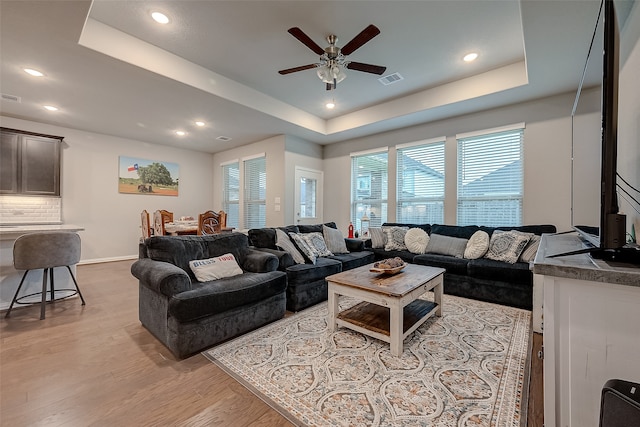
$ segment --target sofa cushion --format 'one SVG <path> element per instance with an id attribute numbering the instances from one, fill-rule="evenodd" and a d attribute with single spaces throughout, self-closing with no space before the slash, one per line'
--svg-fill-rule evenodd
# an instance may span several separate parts
<path id="1" fill-rule="evenodd" d="M 231 253 L 217 257 L 200 260 L 193 260 L 188 263 L 195 276 L 199 282 L 204 282 L 216 280 L 228 277 L 232 277 L 244 273 Z"/>
<path id="2" fill-rule="evenodd" d="M 169 301 L 168 314 L 181 322 L 191 321 L 210 316 L 215 313 L 220 313 L 238 307 L 265 300 L 286 290 L 287 283 L 285 273 L 278 271 L 264 273 L 249 273 L 195 285 L 193 289 L 173 296 Z"/>
<path id="3" fill-rule="evenodd" d="M 289 226 L 277 227 L 286 233 L 288 234 L 291 233 L 299 233 L 300 231 L 297 225 L 287 225 Z"/>
<path id="4" fill-rule="evenodd" d="M 302 255 L 286 233 L 280 229 L 276 229 L 276 245 L 283 250 L 290 254 L 295 263 L 301 264 L 305 264 L 305 259 L 303 255 Z"/>
<path id="5" fill-rule="evenodd" d="M 248 230 L 248 234 L 249 240 L 251 245 L 258 248 L 262 248 L 277 249 L 276 242 L 277 241 L 276 234 L 276 229 L 272 228 L 260 228 L 256 229 L 252 229 Z"/>
<path id="6" fill-rule="evenodd" d="M 554 225 L 544 224 L 542 225 L 528 225 L 513 227 L 506 226 L 502 227 L 496 227 L 497 231 L 498 230 L 506 231 L 513 230 L 519 231 L 525 233 L 532 233 L 538 235 L 545 233 L 555 233 L 558 231 Z"/>
<path id="7" fill-rule="evenodd" d="M 429 236 L 423 229 L 419 228 L 410 228 L 405 235 L 405 245 L 407 249 L 412 253 L 417 254 L 423 254 L 425 251 L 429 241 Z"/>
<path id="8" fill-rule="evenodd" d="M 405 235 L 409 228 L 403 227 L 390 227 L 384 229 L 386 237 L 385 251 L 396 250 L 408 250 L 404 242 Z"/>
<path id="9" fill-rule="evenodd" d="M 490 237 L 487 232 L 482 230 L 477 230 L 471 237 L 468 241 L 464 253 L 464 258 L 471 259 L 475 259 L 483 257 L 486 253 L 489 247 Z"/>
<path id="10" fill-rule="evenodd" d="M 432 233 L 428 244 L 425 253 L 437 254 L 453 256 L 459 258 L 463 258 L 465 249 L 467 245 L 467 239 L 448 236 Z"/>
<path id="11" fill-rule="evenodd" d="M 288 284 L 291 287 L 295 287 L 296 285 L 315 281 L 319 279 L 323 279 L 327 276 L 333 274 L 338 273 L 342 271 L 342 265 L 340 261 L 329 258 L 318 258 L 315 265 L 311 264 L 297 264 L 286 269 Z"/>
<path id="12" fill-rule="evenodd" d="M 382 228 L 395 227 L 393 226 L 407 228 L 407 229 L 414 228 L 420 228 L 422 229 L 429 234 L 431 234 L 431 225 L 429 224 L 419 224 L 401 223 L 397 223 L 387 222 L 382 224 Z"/>
<path id="13" fill-rule="evenodd" d="M 468 265 L 470 260 L 462 258 L 458 258 L 446 255 L 434 254 L 425 254 L 421 255 L 416 255 L 412 261 L 416 264 L 437 267 L 446 269 L 447 273 L 462 275 L 467 275 L 468 271 Z"/>
<path id="14" fill-rule="evenodd" d="M 533 235 L 530 233 L 523 233 L 515 230 L 507 231 L 496 230 L 491 237 L 489 248 L 485 257 L 492 260 L 506 262 L 511 264 L 516 263 L 520 255 Z"/>
<path id="15" fill-rule="evenodd" d="M 474 278 L 487 279 L 505 282 L 525 284 L 533 284 L 533 277 L 529 268 L 529 264 L 525 263 L 506 264 L 503 262 L 484 258 L 480 258 L 475 260 L 469 260 L 468 269 L 468 275 Z"/>
<path id="16" fill-rule="evenodd" d="M 375 260 L 380 260 L 388 258 L 393 258 L 398 257 L 402 259 L 406 262 L 411 263 L 416 255 L 412 253 L 407 250 L 398 250 L 386 251 L 385 249 L 375 248 L 371 249 L 375 256 Z"/>
<path id="17" fill-rule="evenodd" d="M 367 251 L 362 251 L 358 252 L 354 252 L 343 254 L 335 254 L 327 258 L 335 260 L 342 262 L 342 271 L 344 271 L 372 263 L 376 260 L 373 252 Z"/>
<path id="18" fill-rule="evenodd" d="M 482 228 L 474 225 L 466 226 L 461 226 L 443 225 L 435 224 L 431 226 L 431 234 L 436 234 L 453 237 L 466 239 L 470 239 L 473 234 Z"/>
<path id="19" fill-rule="evenodd" d="M 309 225 L 301 224 L 297 226 L 298 230 L 297 232 L 302 233 L 308 233 L 317 232 L 322 233 L 323 231 L 323 225 L 332 228 L 337 229 L 337 225 L 333 222 L 326 222 L 328 223 L 321 224 L 317 224 Z"/>
<path id="20" fill-rule="evenodd" d="M 323 229 L 322 233 L 328 250 L 333 254 L 344 254 L 349 252 L 346 245 L 345 239 L 342 233 L 339 229 L 336 229 L 323 225 Z"/>

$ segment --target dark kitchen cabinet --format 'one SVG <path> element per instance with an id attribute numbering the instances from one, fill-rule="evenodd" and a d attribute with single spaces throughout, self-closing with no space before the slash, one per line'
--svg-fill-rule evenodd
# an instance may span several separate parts
<path id="1" fill-rule="evenodd" d="M 0 193 L 7 194 L 60 196 L 60 158 L 62 137 L 37 134 L 12 129 L 0 128 L 1 134 L 0 159 Z"/>

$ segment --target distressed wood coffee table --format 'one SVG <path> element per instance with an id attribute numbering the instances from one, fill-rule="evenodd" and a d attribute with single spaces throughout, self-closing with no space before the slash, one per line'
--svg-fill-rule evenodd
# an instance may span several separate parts
<path id="1" fill-rule="evenodd" d="M 342 326 L 389 343 L 391 353 L 400 357 L 403 351 L 403 341 L 430 317 L 435 314 L 441 317 L 442 311 L 443 277 L 445 269 L 419 265 L 409 264 L 400 272 L 394 275 L 387 275 L 368 271 L 374 265 L 371 264 L 326 277 L 328 284 L 328 325 L 331 332 Z M 363 301 L 348 309 L 339 313 L 338 302 L 339 295 L 350 296 Z M 424 292 L 434 291 L 434 302 L 418 299 Z"/>

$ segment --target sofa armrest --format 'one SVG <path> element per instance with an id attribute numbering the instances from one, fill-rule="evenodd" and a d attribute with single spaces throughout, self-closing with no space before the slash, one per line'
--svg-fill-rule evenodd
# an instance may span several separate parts
<path id="1" fill-rule="evenodd" d="M 257 251 L 265 252 L 276 256 L 278 260 L 278 266 L 277 270 L 282 271 L 286 271 L 286 267 L 287 268 L 296 264 L 295 263 L 292 257 L 289 253 L 285 251 L 267 248 L 256 248 Z"/>
<path id="2" fill-rule="evenodd" d="M 135 277 L 144 285 L 148 288 L 169 297 L 182 292 L 187 291 L 192 289 L 192 284 L 189 275 L 182 269 L 170 263 L 160 261 L 156 261 L 149 258 L 136 260 L 131 267 L 131 274 Z"/>
<path id="3" fill-rule="evenodd" d="M 262 273 L 266 272 L 277 271 L 279 264 L 279 260 L 275 255 L 262 250 L 254 249 L 250 248 L 247 252 L 242 265 L 243 270 L 256 273 Z"/>
<path id="4" fill-rule="evenodd" d="M 359 252 L 364 250 L 365 248 L 365 241 L 361 239 L 351 238 L 345 238 L 345 243 L 348 251 L 351 252 Z"/>

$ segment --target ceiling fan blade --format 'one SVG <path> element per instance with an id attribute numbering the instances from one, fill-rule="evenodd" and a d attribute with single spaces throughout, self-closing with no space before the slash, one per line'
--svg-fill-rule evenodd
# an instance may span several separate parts
<path id="1" fill-rule="evenodd" d="M 350 41 L 343 47 L 341 49 L 341 53 L 346 56 L 349 55 L 366 43 L 379 34 L 380 34 L 380 30 L 374 25 L 372 24 L 367 27 Z"/>
<path id="2" fill-rule="evenodd" d="M 279 74 L 284 75 L 300 71 L 316 68 L 316 64 L 309 64 L 307 65 L 291 68 L 278 71 Z"/>
<path id="3" fill-rule="evenodd" d="M 319 55 L 323 55 L 325 53 L 324 49 L 317 44 L 309 37 L 298 27 L 292 27 L 287 31 L 292 35 L 309 48 L 313 51 Z"/>
<path id="4" fill-rule="evenodd" d="M 380 75 L 382 75 L 386 71 L 386 67 L 368 64 L 357 62 L 349 62 L 346 67 L 349 69 L 359 71 Z"/>

